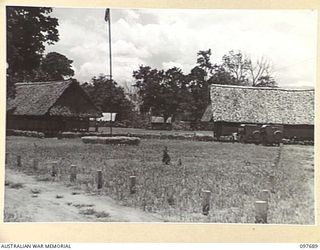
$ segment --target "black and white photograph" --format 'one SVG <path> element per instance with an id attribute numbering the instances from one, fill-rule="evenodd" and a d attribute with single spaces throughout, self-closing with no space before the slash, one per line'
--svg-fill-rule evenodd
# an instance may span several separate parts
<path id="1" fill-rule="evenodd" d="M 4 206 L 3 217 L 5 223 L 34 222 L 88 222 L 111 223 L 116 222 L 173 223 L 315 225 L 315 189 L 314 135 L 317 46 L 317 11 L 309 9 L 218 9 L 100 8 L 6 5 L 5 10 L 6 64 L 6 109 Z"/>

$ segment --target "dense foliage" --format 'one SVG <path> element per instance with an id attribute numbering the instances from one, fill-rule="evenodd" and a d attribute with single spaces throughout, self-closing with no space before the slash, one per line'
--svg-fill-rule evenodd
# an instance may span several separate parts
<path id="1" fill-rule="evenodd" d="M 107 112 L 118 113 L 117 119 L 121 120 L 130 119 L 132 108 L 133 108 L 131 102 L 125 97 L 124 89 L 115 82 L 116 81 L 110 80 L 107 76 L 101 75 L 97 77 L 93 77 L 90 83 L 83 83 L 82 87 L 88 94 L 97 107 L 103 112 Z"/>
<path id="2" fill-rule="evenodd" d="M 264 58 L 259 59 L 255 65 L 251 60 L 240 52 L 231 51 L 226 55 L 223 56 L 221 64 L 213 64 L 210 59 L 211 55 L 211 49 L 197 52 L 197 61 L 196 66 L 192 68 L 189 74 L 184 74 L 181 69 L 174 67 L 167 70 L 162 70 L 154 69 L 148 66 L 141 65 L 138 70 L 132 72 L 136 82 L 134 86 L 138 89 L 138 93 L 142 101 L 141 106 L 141 111 L 145 113 L 149 112 L 150 114 L 164 117 L 165 119 L 169 117 L 185 119 L 195 121 L 199 121 L 205 109 L 210 102 L 209 89 L 209 85 L 214 84 L 256 86 L 276 86 L 276 83 L 270 74 L 271 64 Z"/>
<path id="3" fill-rule="evenodd" d="M 50 13 L 52 12 L 52 8 L 38 7 L 7 6 L 6 11 L 7 39 L 7 90 L 10 95 L 14 93 L 13 83 L 19 81 L 23 81 L 32 79 L 33 71 L 39 67 L 45 48 L 45 44 L 53 44 L 59 40 L 59 36 L 57 26 L 58 26 L 58 22 L 57 18 L 50 17 Z"/>
<path id="4" fill-rule="evenodd" d="M 71 65 L 73 61 L 68 59 L 67 57 L 59 53 L 55 52 L 49 52 L 41 61 L 40 68 L 36 71 L 39 79 L 36 80 L 53 81 L 57 81 L 72 77 L 74 74 L 74 70 L 73 70 Z"/>

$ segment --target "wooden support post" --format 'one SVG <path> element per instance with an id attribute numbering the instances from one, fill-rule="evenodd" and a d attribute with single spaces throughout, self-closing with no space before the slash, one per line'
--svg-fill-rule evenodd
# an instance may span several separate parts
<path id="1" fill-rule="evenodd" d="M 38 170 L 39 162 L 39 160 L 35 158 L 33 160 L 33 170 Z"/>
<path id="2" fill-rule="evenodd" d="M 52 162 L 52 166 L 51 175 L 52 177 L 56 177 L 57 175 L 57 167 L 58 163 L 59 162 L 56 161 Z"/>
<path id="3" fill-rule="evenodd" d="M 21 156 L 19 155 L 17 155 L 17 167 L 20 168 L 22 167 Z"/>
<path id="4" fill-rule="evenodd" d="M 171 206 L 173 206 L 175 203 L 174 195 L 172 194 L 170 194 L 167 199 L 168 204 Z"/>
<path id="5" fill-rule="evenodd" d="M 270 198 L 270 191 L 266 189 L 265 189 L 261 191 L 261 200 L 264 201 L 268 202 Z"/>
<path id="6" fill-rule="evenodd" d="M 202 206 L 202 214 L 207 216 L 209 213 L 210 207 L 210 203 L 211 191 L 207 190 L 203 190 L 202 193 L 203 197 Z"/>
<path id="7" fill-rule="evenodd" d="M 76 180 L 77 170 L 77 166 L 75 165 L 71 165 L 70 174 L 70 180 L 71 182 L 75 182 Z"/>
<path id="8" fill-rule="evenodd" d="M 275 176 L 274 175 L 270 175 L 269 178 L 270 191 L 273 193 L 275 193 L 275 187 L 274 189 L 275 183 Z"/>
<path id="9" fill-rule="evenodd" d="M 136 176 L 131 176 L 129 177 L 130 181 L 130 194 L 132 194 L 136 193 Z"/>
<path id="10" fill-rule="evenodd" d="M 255 204 L 255 223 L 261 223 L 266 224 L 267 222 L 268 204 L 268 202 L 264 201 L 256 201 Z"/>
<path id="11" fill-rule="evenodd" d="M 101 183 L 103 183 L 102 174 L 102 170 L 98 170 L 97 173 L 97 189 L 101 189 L 103 184 Z"/>

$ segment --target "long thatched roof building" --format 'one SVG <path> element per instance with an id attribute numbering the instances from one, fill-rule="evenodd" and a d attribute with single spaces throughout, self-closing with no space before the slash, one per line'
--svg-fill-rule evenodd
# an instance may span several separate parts
<path id="1" fill-rule="evenodd" d="M 295 89 L 269 88 L 222 85 L 211 85 L 211 103 L 207 108 L 201 120 L 205 122 L 213 121 L 218 126 L 215 126 L 218 134 L 225 135 L 235 130 L 235 127 L 242 123 L 265 124 L 281 124 L 287 126 L 287 130 L 291 127 L 300 128 L 309 129 L 309 134 L 313 134 L 314 116 L 314 89 L 297 90 Z M 305 133 L 306 131 L 300 130 L 299 133 Z"/>
<path id="2" fill-rule="evenodd" d="M 43 131 L 43 132 L 50 131 L 52 132 L 57 131 L 87 129 L 88 123 L 90 117 L 101 117 L 101 113 L 77 82 L 71 80 L 67 81 L 47 82 L 25 83 L 16 83 L 16 94 L 14 99 L 7 99 L 7 128 L 26 130 Z"/>

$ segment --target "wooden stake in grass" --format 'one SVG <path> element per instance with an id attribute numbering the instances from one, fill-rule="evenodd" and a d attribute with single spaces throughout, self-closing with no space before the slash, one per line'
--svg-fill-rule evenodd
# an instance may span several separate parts
<path id="1" fill-rule="evenodd" d="M 97 173 L 97 189 L 101 189 L 102 187 L 102 170 L 98 170 Z"/>
<path id="2" fill-rule="evenodd" d="M 129 177 L 130 181 L 130 194 L 135 194 L 136 192 L 136 176 L 131 176 Z"/>
<path id="3" fill-rule="evenodd" d="M 207 216 L 209 214 L 210 206 L 210 202 L 211 192 L 208 190 L 203 190 L 202 193 L 203 197 L 202 206 L 202 214 Z"/>
<path id="4" fill-rule="evenodd" d="M 71 165 L 70 174 L 70 180 L 71 182 L 75 182 L 76 180 L 77 170 L 77 166 L 75 165 Z"/>
<path id="5" fill-rule="evenodd" d="M 21 156 L 19 155 L 17 155 L 17 167 L 20 168 L 22 167 L 21 158 Z"/>
<path id="6" fill-rule="evenodd" d="M 268 204 L 268 202 L 264 201 L 256 201 L 255 204 L 255 223 L 261 223 L 266 224 L 267 222 Z"/>
<path id="7" fill-rule="evenodd" d="M 59 162 L 56 161 L 52 162 L 52 166 L 51 175 L 52 177 L 56 177 L 57 175 L 57 167 L 58 163 Z"/>
<path id="8" fill-rule="evenodd" d="M 35 158 L 33 160 L 33 170 L 38 170 L 39 160 Z"/>
<path id="9" fill-rule="evenodd" d="M 261 191 L 261 200 L 264 201 L 268 202 L 270 198 L 270 191 L 266 189 L 265 189 Z"/>
<path id="10" fill-rule="evenodd" d="M 269 177 L 270 191 L 273 193 L 275 193 L 275 188 L 274 190 L 275 182 L 275 176 L 274 175 L 270 175 Z"/>

